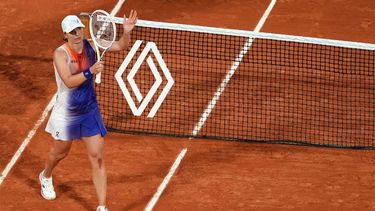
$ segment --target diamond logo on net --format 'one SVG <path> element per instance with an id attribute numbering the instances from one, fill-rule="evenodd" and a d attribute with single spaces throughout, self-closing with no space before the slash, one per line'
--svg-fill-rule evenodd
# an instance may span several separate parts
<path id="1" fill-rule="evenodd" d="M 152 52 L 158 63 L 161 69 L 167 80 L 167 83 L 163 90 L 159 96 L 156 102 L 151 109 L 147 117 L 151 118 L 154 117 L 157 111 L 161 105 L 174 83 L 174 81 L 161 55 L 154 42 L 148 42 L 142 51 L 140 55 L 132 68 L 126 78 L 129 84 L 135 95 L 137 100 L 140 104 L 138 108 L 137 108 L 135 103 L 131 96 L 129 91 L 126 86 L 122 76 L 130 62 L 141 45 L 143 41 L 137 40 L 131 49 L 118 70 L 115 75 L 115 77 L 125 98 L 129 105 L 132 112 L 135 116 L 141 116 L 143 112 L 155 94 L 162 82 L 162 78 L 157 69 L 153 60 L 149 55 L 149 52 Z M 144 98 L 136 85 L 134 78 L 145 59 L 152 73 L 155 78 L 155 81 L 148 92 Z"/>

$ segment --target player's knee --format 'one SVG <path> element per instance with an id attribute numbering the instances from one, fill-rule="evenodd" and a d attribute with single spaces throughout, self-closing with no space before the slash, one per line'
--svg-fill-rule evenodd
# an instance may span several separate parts
<path id="1" fill-rule="evenodd" d="M 96 168 L 101 168 L 103 165 L 103 161 L 102 154 L 99 152 L 90 152 L 89 155 L 90 160 L 93 167 Z"/>
<path id="2" fill-rule="evenodd" d="M 90 158 L 90 160 L 97 161 L 101 159 L 102 159 L 102 153 L 99 151 L 92 151 L 88 153 L 88 154 Z"/>

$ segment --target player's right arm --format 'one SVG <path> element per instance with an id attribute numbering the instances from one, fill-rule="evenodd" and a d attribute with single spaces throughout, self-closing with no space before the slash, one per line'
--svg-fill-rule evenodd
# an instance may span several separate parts
<path id="1" fill-rule="evenodd" d="M 101 61 L 96 63 L 87 70 L 86 70 L 86 76 L 84 75 L 85 71 L 77 74 L 71 74 L 68 64 L 68 59 L 67 55 L 65 51 L 61 49 L 56 49 L 54 53 L 54 63 L 56 67 L 58 73 L 60 77 L 68 88 L 72 88 L 77 87 L 82 84 L 82 83 L 88 79 L 87 77 L 90 73 L 93 75 L 98 73 L 102 71 L 104 67 L 103 62 Z"/>

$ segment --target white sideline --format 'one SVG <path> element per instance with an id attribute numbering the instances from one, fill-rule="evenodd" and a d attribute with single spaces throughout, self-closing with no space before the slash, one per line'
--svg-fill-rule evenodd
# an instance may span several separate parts
<path id="1" fill-rule="evenodd" d="M 112 16 L 116 15 L 121 8 L 123 4 L 124 2 L 125 4 L 125 0 L 119 0 L 115 6 L 110 13 L 111 17 Z"/>
<path id="2" fill-rule="evenodd" d="M 198 123 L 196 127 L 192 133 L 196 135 L 200 130 L 207 118 L 220 96 L 222 92 L 237 68 L 243 57 L 246 53 L 250 47 L 252 42 L 253 38 L 249 38 L 249 39 L 242 50 L 240 54 L 236 59 L 231 69 L 228 73 L 226 77 L 221 84 L 214 96 L 214 97 L 206 110 L 210 112 L 205 115 L 206 111 L 203 113 L 200 121 L 204 119 L 204 122 L 201 124 Z M 187 152 L 187 148 L 184 148 L 179 154 L 169 172 L 161 184 L 158 188 L 156 193 L 155 193 L 150 201 L 146 206 L 145 211 L 151 211 L 157 202 L 159 198 L 164 190 L 167 184 L 182 160 Z M 271 0 L 271 2 L 264 14 L 257 25 L 255 29 L 256 32 L 259 32 L 276 2 L 276 0 Z"/>
<path id="3" fill-rule="evenodd" d="M 252 44 L 254 39 L 253 37 L 249 37 L 243 48 L 238 56 L 234 61 L 232 66 L 222 82 L 215 93 L 213 98 L 208 105 L 197 124 L 193 130 L 192 134 L 193 136 L 197 136 L 216 104 L 224 90 L 226 86 L 229 82 L 231 78 L 234 74 L 242 60 L 244 56 L 250 48 Z M 255 33 L 259 32 L 266 20 L 274 6 L 276 2 L 276 0 L 272 0 L 262 17 L 254 30 Z"/>
<path id="4" fill-rule="evenodd" d="M 171 178 L 178 167 L 181 161 L 184 157 L 187 151 L 187 148 L 184 148 L 180 153 L 176 159 L 174 163 L 170 169 L 167 175 L 164 179 L 160 186 L 158 187 L 157 191 L 147 205 L 145 209 L 145 211 L 151 211 L 154 206 L 158 200 L 160 196 L 164 190 Z"/>
<path id="5" fill-rule="evenodd" d="M 32 130 L 30 131 L 29 132 L 27 136 L 22 143 L 5 168 L 0 176 L 0 186 L 20 156 L 35 134 L 39 127 L 44 121 L 46 117 L 47 117 L 49 112 L 52 108 L 55 102 L 56 96 L 56 94 L 55 94 L 50 101 L 44 110 L 41 116 L 35 124 Z"/>
<path id="6" fill-rule="evenodd" d="M 48 115 L 49 112 L 52 108 L 55 102 L 56 97 L 56 93 L 50 101 L 44 110 L 41 116 L 35 124 L 32 130 L 30 131 L 29 132 L 27 136 L 19 147 L 18 149 L 13 156 L 10 161 L 2 172 L 0 176 L 0 187 L 4 180 L 19 158 L 24 150 L 27 146 L 33 137 L 40 126 Z M 125 1 L 126 0 L 119 0 L 115 7 L 113 9 L 110 14 L 114 15 L 120 10 L 122 5 Z"/>

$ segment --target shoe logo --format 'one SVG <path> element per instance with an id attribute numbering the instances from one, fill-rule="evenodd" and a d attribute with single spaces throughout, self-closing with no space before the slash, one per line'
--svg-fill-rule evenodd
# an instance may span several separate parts
<path id="1" fill-rule="evenodd" d="M 143 41 L 137 40 L 131 49 L 118 70 L 115 75 L 115 77 L 133 114 L 136 116 L 141 116 L 146 107 L 155 94 L 162 82 L 162 77 L 160 75 L 151 55 L 146 58 L 149 53 L 152 53 L 156 59 L 163 73 L 167 80 L 167 83 L 153 106 L 150 111 L 147 117 L 150 118 L 154 117 L 174 83 L 174 81 L 155 43 L 153 42 L 148 42 L 142 51 L 126 78 L 137 100 L 141 105 L 137 108 L 134 101 L 131 96 L 126 86 L 122 76 L 128 66 L 130 62 L 141 45 Z M 145 59 L 155 79 L 155 81 L 145 97 L 143 97 L 136 84 L 134 80 L 134 77 L 138 71 Z"/>

